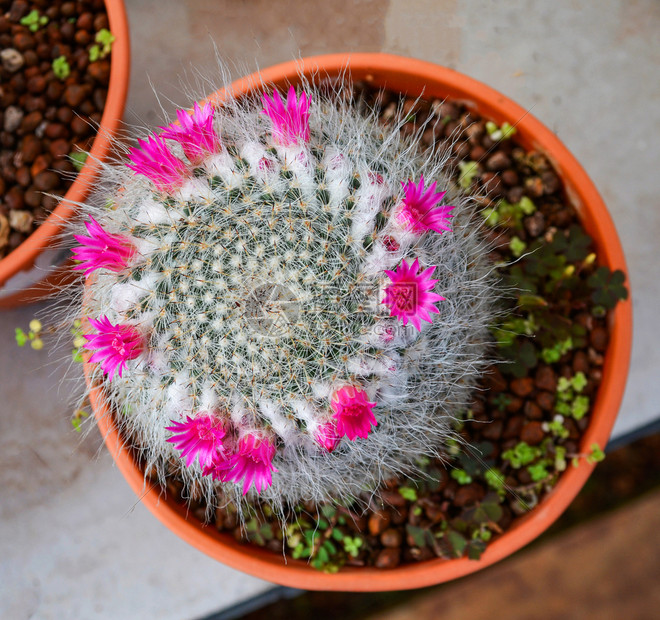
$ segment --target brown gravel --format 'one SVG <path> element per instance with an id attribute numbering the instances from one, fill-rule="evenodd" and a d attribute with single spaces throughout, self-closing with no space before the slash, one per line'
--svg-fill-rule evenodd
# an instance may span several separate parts
<path id="1" fill-rule="evenodd" d="M 80 0 L 73 2 L 58 0 L 0 0 L 0 215 L 9 223 L 10 232 L 7 236 L 0 229 L 0 259 L 25 240 L 57 204 L 57 200 L 43 194 L 64 195 L 73 181 L 76 170 L 68 158 L 69 154 L 90 149 L 94 136 L 94 124 L 99 122 L 105 105 L 110 69 L 110 57 L 89 63 L 89 50 L 98 31 L 109 26 L 103 0 Z M 31 32 L 28 26 L 19 22 L 33 10 L 48 18 L 48 23 Z M 70 68 L 70 75 L 61 81 L 56 77 L 52 66 L 53 60 L 64 55 Z M 13 211 L 28 213 L 11 217 Z"/>

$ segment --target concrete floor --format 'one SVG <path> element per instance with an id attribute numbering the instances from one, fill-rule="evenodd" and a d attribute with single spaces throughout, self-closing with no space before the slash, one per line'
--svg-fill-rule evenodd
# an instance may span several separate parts
<path id="1" fill-rule="evenodd" d="M 348 51 L 382 51 L 416 57 L 451 67 L 489 84 L 519 102 L 558 134 L 586 168 L 602 194 L 617 225 L 628 261 L 634 293 L 635 331 L 631 375 L 615 434 L 620 435 L 660 416 L 660 348 L 654 318 L 660 303 L 660 285 L 656 276 L 657 238 L 660 233 L 659 176 L 660 97 L 659 60 L 660 5 L 654 0 L 601 0 L 597 2 L 517 0 L 496 3 L 485 0 L 336 0 L 330 3 L 263 0 L 126 0 L 133 45 L 132 76 L 126 120 L 151 126 L 162 124 L 162 112 L 189 101 L 179 81 L 195 83 L 194 69 L 217 84 L 216 50 L 235 76 L 301 55 Z M 82 443 L 69 426 L 71 384 L 62 382 L 63 369 L 28 349 L 14 348 L 13 326 L 26 326 L 36 309 L 26 308 L 0 314 L 0 591 L 0 618 L 193 619 L 229 606 L 269 587 L 266 583 L 221 566 L 176 539 L 139 504 L 103 449 L 96 431 Z M 162 95 L 159 105 L 150 84 Z"/>

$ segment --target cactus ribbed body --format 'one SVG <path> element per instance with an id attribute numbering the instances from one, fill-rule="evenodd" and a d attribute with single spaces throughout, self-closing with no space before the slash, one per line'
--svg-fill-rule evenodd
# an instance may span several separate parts
<path id="1" fill-rule="evenodd" d="M 108 233 L 126 238 L 135 249 L 123 270 L 100 269 L 88 280 L 82 315 L 129 325 L 143 338 L 143 355 L 125 360 L 121 376 L 107 377 L 99 366 L 96 376 L 116 408 L 123 432 L 139 446 L 146 460 L 163 474 L 174 465 L 189 486 L 203 489 L 210 504 L 240 498 L 242 489 L 221 475 L 210 477 L 198 461 L 186 466 L 170 440 L 168 424 L 204 415 L 219 422 L 225 440 L 254 436 L 272 448 L 272 481 L 259 496 L 279 510 L 300 500 L 340 500 L 370 492 L 390 476 L 413 469 L 418 456 L 437 454 L 450 432 L 450 420 L 466 408 L 472 387 L 484 363 L 486 332 L 493 306 L 493 288 L 482 242 L 468 200 L 449 185 L 442 158 L 422 155 L 414 139 L 403 140 L 396 129 L 379 126 L 374 116 L 360 117 L 351 106 L 330 101 L 313 91 L 309 108 L 309 133 L 304 140 L 282 140 L 256 102 L 230 102 L 215 112 L 213 129 L 222 143 L 214 152 L 187 163 L 178 144 L 171 151 L 187 164 L 188 177 L 175 187 L 154 185 L 119 166 L 105 170 L 114 185 L 112 209 L 88 209 Z M 428 286 L 444 298 L 421 328 L 403 324 L 384 302 L 391 279 L 385 272 L 416 259 L 420 269 L 436 268 Z M 400 215 L 405 182 L 422 177 L 447 189 L 454 209 L 451 232 L 412 229 Z M 322 430 L 336 418 L 331 398 L 341 390 L 371 409 L 377 423 L 367 423 L 369 434 L 320 441 Z"/>

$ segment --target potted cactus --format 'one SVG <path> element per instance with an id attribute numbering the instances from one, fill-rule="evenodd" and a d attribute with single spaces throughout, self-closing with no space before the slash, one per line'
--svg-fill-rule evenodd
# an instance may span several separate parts
<path id="1" fill-rule="evenodd" d="M 244 545 L 187 515 L 186 506 L 161 495 L 155 484 L 176 475 L 188 499 L 204 502 L 206 517 L 230 506 L 240 525 L 261 509 L 276 517 L 284 532 L 296 506 L 364 507 L 380 499 L 384 483 L 400 476 L 424 478 L 429 460 L 440 461 L 461 443 L 454 421 L 464 417 L 492 354 L 489 328 L 497 315 L 504 291 L 488 255 L 491 248 L 477 202 L 449 180 L 446 155 L 418 148 L 421 132 L 407 137 L 378 123 L 375 114 L 360 114 L 331 88 L 310 83 L 319 66 L 336 77 L 348 61 L 346 57 L 329 57 L 277 68 L 235 84 L 234 88 L 177 113 L 177 121 L 145 139 L 129 152 L 127 165 L 104 168 L 109 208 L 86 207 L 87 221 L 73 253 L 87 279 L 76 319 L 84 319 L 85 374 L 97 422 L 121 470 L 152 512 L 191 543 L 226 563 L 280 583 L 326 589 L 385 589 L 427 585 L 471 572 L 512 552 L 548 526 L 572 499 L 591 469 L 589 462 L 567 472 L 539 509 L 521 518 L 483 553 L 481 559 L 432 560 L 387 571 L 347 568 L 334 575 L 317 572 L 308 563 Z M 389 57 L 355 56 L 349 60 L 353 76 L 401 91 L 419 93 L 425 81 L 432 95 L 472 98 L 498 123 L 519 121 L 468 82 L 434 66 Z M 604 445 L 622 395 L 629 350 L 630 307 L 622 306 L 613 336 L 595 414 L 583 441 Z M 601 203 L 586 180 L 584 225 L 613 234 L 606 215 L 586 210 Z M 611 269 L 624 265 L 616 239 L 604 248 L 602 235 L 596 241 Z M 534 137 L 556 157 L 570 157 L 542 132 Z M 561 170 L 580 178 L 581 169 Z M 614 357 L 622 370 L 613 372 Z"/>

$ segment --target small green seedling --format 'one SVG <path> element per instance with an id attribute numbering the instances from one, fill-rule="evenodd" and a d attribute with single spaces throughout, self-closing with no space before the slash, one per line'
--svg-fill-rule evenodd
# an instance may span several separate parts
<path id="1" fill-rule="evenodd" d="M 88 155 L 85 151 L 78 151 L 76 152 L 71 152 L 68 156 L 75 169 L 79 172 L 81 171 L 87 159 Z"/>
<path id="2" fill-rule="evenodd" d="M 516 469 L 531 463 L 541 455 L 541 450 L 535 446 L 531 446 L 525 442 L 519 442 L 516 446 L 502 453 L 502 458 L 510 462 L 512 467 Z"/>
<path id="3" fill-rule="evenodd" d="M 492 121 L 488 121 L 486 124 L 486 129 L 488 134 L 492 140 L 497 141 L 510 139 L 517 131 L 514 127 L 507 122 L 505 122 L 499 127 Z"/>
<path id="4" fill-rule="evenodd" d="M 408 501 L 414 502 L 419 498 L 415 489 L 410 487 L 400 487 L 399 492 L 402 497 Z"/>
<path id="5" fill-rule="evenodd" d="M 564 439 L 568 438 L 569 434 L 568 429 L 564 425 L 565 419 L 563 415 L 558 414 L 554 416 L 553 421 L 543 423 L 543 429 L 545 432 L 549 432 L 555 437 L 560 439 Z"/>
<path id="6" fill-rule="evenodd" d="M 82 353 L 86 342 L 83 334 L 82 323 L 79 319 L 74 321 L 73 326 L 70 330 L 73 341 L 72 360 L 75 362 L 80 363 L 84 362 Z"/>
<path id="7" fill-rule="evenodd" d="M 44 346 L 43 341 L 40 336 L 42 329 L 42 325 L 40 321 L 36 319 L 32 319 L 29 324 L 29 330 L 27 333 L 20 328 L 15 328 L 15 338 L 18 346 L 23 347 L 29 341 L 32 349 L 37 350 L 41 350 Z"/>
<path id="8" fill-rule="evenodd" d="M 35 9 L 22 18 L 19 23 L 22 25 L 27 26 L 31 32 L 37 32 L 40 28 L 44 26 L 49 22 L 49 18 L 47 16 L 43 15 L 40 16 L 38 10 Z"/>
<path id="9" fill-rule="evenodd" d="M 607 309 L 612 309 L 619 300 L 625 300 L 628 296 L 628 292 L 624 285 L 625 279 L 624 271 L 618 270 L 611 272 L 607 267 L 601 266 L 588 278 L 587 283 L 592 290 L 591 297 L 594 303 Z"/>
<path id="10" fill-rule="evenodd" d="M 513 256 L 519 258 L 523 254 L 527 247 L 527 244 L 523 241 L 517 236 L 513 236 L 510 242 L 509 247 Z"/>
<path id="11" fill-rule="evenodd" d="M 464 485 L 472 483 L 472 478 L 465 470 L 461 469 L 453 469 L 451 473 L 451 477 L 456 480 L 459 484 Z"/>
<path id="12" fill-rule="evenodd" d="M 359 536 L 351 537 L 345 536 L 342 541 L 344 548 L 345 552 L 349 554 L 352 557 L 357 557 L 363 544 L 363 539 Z"/>
<path id="13" fill-rule="evenodd" d="M 459 182 L 460 186 L 464 189 L 468 189 L 471 185 L 473 180 L 478 173 L 478 163 L 474 161 L 469 161 L 467 162 L 459 162 L 458 166 L 460 171 Z"/>
<path id="14" fill-rule="evenodd" d="M 550 464 L 546 461 L 542 460 L 537 463 L 528 466 L 527 470 L 531 477 L 534 482 L 539 482 L 549 477 L 550 473 L 546 467 Z"/>
<path id="15" fill-rule="evenodd" d="M 562 356 L 573 348 L 573 342 L 571 337 L 566 338 L 568 339 L 559 342 L 552 347 L 544 348 L 541 353 L 541 357 L 546 364 L 550 364 L 558 362 Z"/>
<path id="16" fill-rule="evenodd" d="M 588 397 L 579 393 L 587 386 L 587 380 L 583 372 L 579 372 L 569 379 L 565 377 L 560 377 L 558 381 L 557 390 L 557 402 L 555 406 L 555 411 L 559 414 L 566 417 L 570 416 L 577 420 L 582 418 L 589 412 L 590 401 Z"/>
<path id="17" fill-rule="evenodd" d="M 605 458 L 605 454 L 604 452 L 597 443 L 593 443 L 590 448 L 590 452 L 587 456 L 587 463 L 594 464 L 603 461 Z"/>
<path id="18" fill-rule="evenodd" d="M 66 58 L 64 55 L 62 55 L 52 61 L 52 67 L 55 77 L 61 80 L 65 80 L 70 74 L 70 67 Z"/>
<path id="19" fill-rule="evenodd" d="M 82 409 L 79 409 L 74 412 L 71 421 L 73 427 L 76 432 L 81 432 L 81 427 L 82 423 L 85 418 L 89 417 L 89 413 L 88 413 Z"/>
<path id="20" fill-rule="evenodd" d="M 90 62 L 94 62 L 105 57 L 110 54 L 112 45 L 115 40 L 115 36 L 108 30 L 104 28 L 96 33 L 95 40 L 96 44 L 92 45 L 89 51 L 89 56 Z"/>

